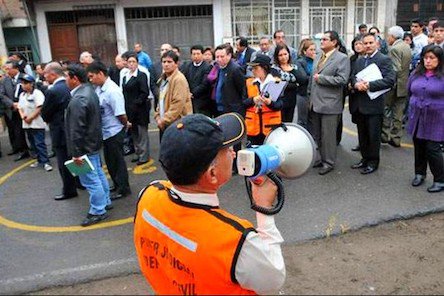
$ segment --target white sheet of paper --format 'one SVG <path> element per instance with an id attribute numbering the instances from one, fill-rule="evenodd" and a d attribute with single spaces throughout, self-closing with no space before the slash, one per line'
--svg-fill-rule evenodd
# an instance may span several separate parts
<path id="1" fill-rule="evenodd" d="M 374 63 L 373 63 L 368 66 L 356 74 L 357 81 L 362 81 L 371 82 L 376 80 L 383 79 L 382 73 L 381 72 L 378 66 Z M 372 92 L 368 90 L 367 93 L 371 100 L 378 98 L 378 97 L 387 92 L 390 91 L 390 88 L 386 89 L 380 91 Z"/>

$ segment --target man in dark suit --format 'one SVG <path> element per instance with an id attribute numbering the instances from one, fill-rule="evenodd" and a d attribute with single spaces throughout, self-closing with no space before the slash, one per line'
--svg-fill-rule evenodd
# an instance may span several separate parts
<path id="1" fill-rule="evenodd" d="M 18 80 L 20 73 L 20 65 L 16 62 L 9 62 L 5 64 L 5 69 L 7 73 L 0 84 L 0 99 L 6 108 L 7 109 L 5 119 L 8 130 L 9 139 L 13 150 L 7 155 L 19 154 L 14 161 L 18 161 L 29 157 L 28 147 L 26 142 L 25 133 L 22 127 L 22 120 L 17 108 L 19 97 L 22 90 L 21 85 Z"/>
<path id="2" fill-rule="evenodd" d="M 233 59 L 232 61 L 233 50 L 230 44 L 223 44 L 216 47 L 215 51 L 216 61 L 220 67 L 215 87 L 215 94 L 217 114 L 220 114 L 232 112 L 236 112 L 245 117 L 245 107 L 242 100 L 247 97 L 245 78 L 242 68 Z M 236 153 L 242 147 L 238 144 L 233 146 Z M 233 173 L 237 174 L 237 167 L 234 160 L 233 167 Z"/>
<path id="3" fill-rule="evenodd" d="M 69 89 L 66 85 L 62 66 L 55 62 L 53 62 L 46 65 L 44 72 L 45 79 L 51 85 L 45 93 L 45 101 L 42 107 L 41 115 L 45 122 L 49 124 L 52 146 L 56 153 L 59 172 L 63 185 L 62 193 L 55 196 L 54 200 L 61 200 L 75 197 L 77 196 L 76 183 L 75 179 L 68 170 L 64 164 L 65 161 L 69 160 L 66 143 L 66 135 L 64 123 L 64 114 L 71 97 Z"/>
<path id="4" fill-rule="evenodd" d="M 247 63 L 249 63 L 251 59 L 251 55 L 256 51 L 250 47 L 249 46 L 247 38 L 243 37 L 239 37 L 236 41 L 236 50 L 237 50 L 235 59 L 237 63 L 241 66 L 244 72 L 244 74 L 246 74 L 247 68 Z"/>
<path id="5" fill-rule="evenodd" d="M 356 113 L 359 141 L 362 158 L 360 162 L 352 166 L 353 169 L 360 169 L 361 174 L 370 174 L 377 170 L 380 158 L 380 150 L 382 126 L 384 107 L 384 94 L 372 99 L 369 96 L 368 91 L 373 92 L 389 89 L 394 87 L 396 76 L 393 68 L 391 59 L 377 51 L 378 43 L 375 35 L 370 34 L 366 34 L 363 39 L 366 55 L 357 59 L 352 75 L 352 85 L 356 92 L 354 99 L 350 101 L 350 113 Z M 372 81 L 358 80 L 355 75 L 368 66 L 373 63 L 380 69 L 383 78 L 378 80 Z"/>
<path id="6" fill-rule="evenodd" d="M 202 45 L 195 45 L 190 48 L 191 57 L 191 61 L 183 64 L 180 70 L 185 76 L 188 82 L 190 90 L 192 94 L 192 99 L 193 113 L 202 113 L 210 117 L 213 112 L 214 106 L 213 108 L 214 101 L 210 99 L 210 86 L 207 80 L 207 76 L 211 69 L 211 66 L 207 63 L 203 61 L 203 53 L 204 49 Z"/>

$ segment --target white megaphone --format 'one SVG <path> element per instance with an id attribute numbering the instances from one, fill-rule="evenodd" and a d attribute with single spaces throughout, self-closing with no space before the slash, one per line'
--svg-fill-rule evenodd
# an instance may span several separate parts
<path id="1" fill-rule="evenodd" d="M 253 180 L 264 175 L 268 175 L 278 186 L 278 204 L 271 210 L 258 207 L 253 202 L 251 194 L 251 189 L 248 182 L 246 182 L 251 203 L 254 210 L 270 215 L 279 212 L 283 205 L 284 198 L 283 185 L 279 178 L 274 177 L 272 173 L 276 173 L 279 177 L 287 179 L 294 179 L 301 176 L 311 168 L 314 162 L 316 153 L 316 146 L 314 141 L 309 132 L 299 125 L 292 123 L 284 123 L 272 131 L 266 138 L 263 145 L 254 146 L 238 151 L 237 156 L 237 166 L 239 175 L 243 175 Z"/>
<path id="2" fill-rule="evenodd" d="M 288 179 L 294 179 L 299 177 L 312 167 L 315 158 L 316 148 L 315 143 L 309 132 L 299 125 L 292 123 L 286 123 L 281 126 L 273 130 L 266 138 L 263 145 L 257 146 L 238 151 L 237 160 L 238 174 L 253 178 L 264 175 L 275 170 L 278 176 Z"/>

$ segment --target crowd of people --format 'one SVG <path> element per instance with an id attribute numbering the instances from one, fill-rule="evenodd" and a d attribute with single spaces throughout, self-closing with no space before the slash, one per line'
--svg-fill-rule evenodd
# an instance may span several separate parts
<path id="1" fill-rule="evenodd" d="M 362 174 L 371 174 L 379 168 L 381 142 L 400 148 L 404 125 L 407 120 L 407 131 L 412 135 L 415 148 L 415 176 L 411 185 L 418 186 L 424 182 L 428 163 L 435 178 L 429 192 L 444 191 L 444 176 L 441 151 L 444 138 L 444 113 L 443 66 L 444 22 L 435 18 L 427 26 L 418 19 L 412 20 L 410 33 L 397 26 L 389 28 L 384 39 L 377 27 L 368 28 L 363 23 L 351 45 L 354 55 L 349 55 L 337 32 L 329 30 L 324 33 L 318 49 L 314 39 L 302 39 L 298 49 L 288 46 L 284 30 L 278 30 L 270 37 L 260 37 L 259 50 L 254 50 L 245 37 L 238 37 L 234 46 L 226 43 L 210 49 L 197 44 L 190 48 L 190 61 L 181 61 L 179 47 L 168 44 L 161 44 L 159 59 L 150 57 L 143 49 L 142 44 L 136 43 L 133 50 L 117 55 L 114 64 L 110 66 L 101 62 L 99 57 L 87 52 L 81 54 L 78 62 L 64 60 L 36 65 L 35 74 L 21 53 L 13 53 L 3 68 L 4 74 L 0 84 L 0 113 L 5 119 L 12 150 L 7 155 L 15 155 L 16 162 L 32 156 L 38 160 L 30 166 L 52 171 L 50 158 L 55 156 L 63 186 L 61 192 L 54 199 L 61 200 L 76 197 L 78 189 L 87 189 L 90 194 L 90 210 L 82 225 L 87 226 L 105 219 L 114 199 L 122 198 L 131 194 L 125 156 L 133 154 L 132 162 L 141 166 L 153 163 L 148 132 L 151 108 L 154 113 L 154 124 L 158 127 L 160 143 L 166 129 L 176 121 L 191 113 L 199 113 L 213 118 L 234 111 L 245 119 L 249 144 L 260 145 L 271 130 L 283 122 L 296 122 L 307 129 L 316 141 L 318 151 L 315 166 L 322 176 L 335 169 L 337 149 L 342 133 L 342 115 L 347 96 L 352 120 L 357 126 L 360 144 L 352 151 L 360 151 L 362 158 L 360 162 L 351 166 Z M 90 158 L 96 170 L 84 176 L 73 177 L 63 164 L 72 159 L 80 165 L 85 154 Z M 381 77 L 371 81 L 360 78 L 359 74 L 371 64 L 376 65 Z M 270 97 L 266 86 L 272 82 L 283 82 L 287 85 L 277 97 Z M 112 181 L 112 186 L 108 185 L 101 168 L 101 150 Z M 52 148 L 49 152 L 45 142 L 45 130 L 48 126 L 50 131 Z M 234 152 L 241 148 L 241 143 L 235 143 Z M 236 164 L 232 165 L 232 174 L 237 173 Z"/>

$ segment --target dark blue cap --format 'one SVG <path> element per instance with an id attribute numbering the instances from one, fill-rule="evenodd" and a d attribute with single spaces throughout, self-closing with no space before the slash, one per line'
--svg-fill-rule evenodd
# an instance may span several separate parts
<path id="1" fill-rule="evenodd" d="M 19 76 L 19 80 L 30 82 L 34 83 L 35 82 L 35 78 L 33 76 L 26 74 L 22 74 Z"/>
<path id="2" fill-rule="evenodd" d="M 246 133 L 246 129 L 243 117 L 236 113 L 227 113 L 213 119 L 201 114 L 194 114 L 186 116 L 170 125 L 164 132 L 161 142 L 159 160 L 169 179 L 184 179 L 181 177 L 200 175 L 210 164 L 214 159 L 221 148 L 231 146 L 241 142 Z"/>

